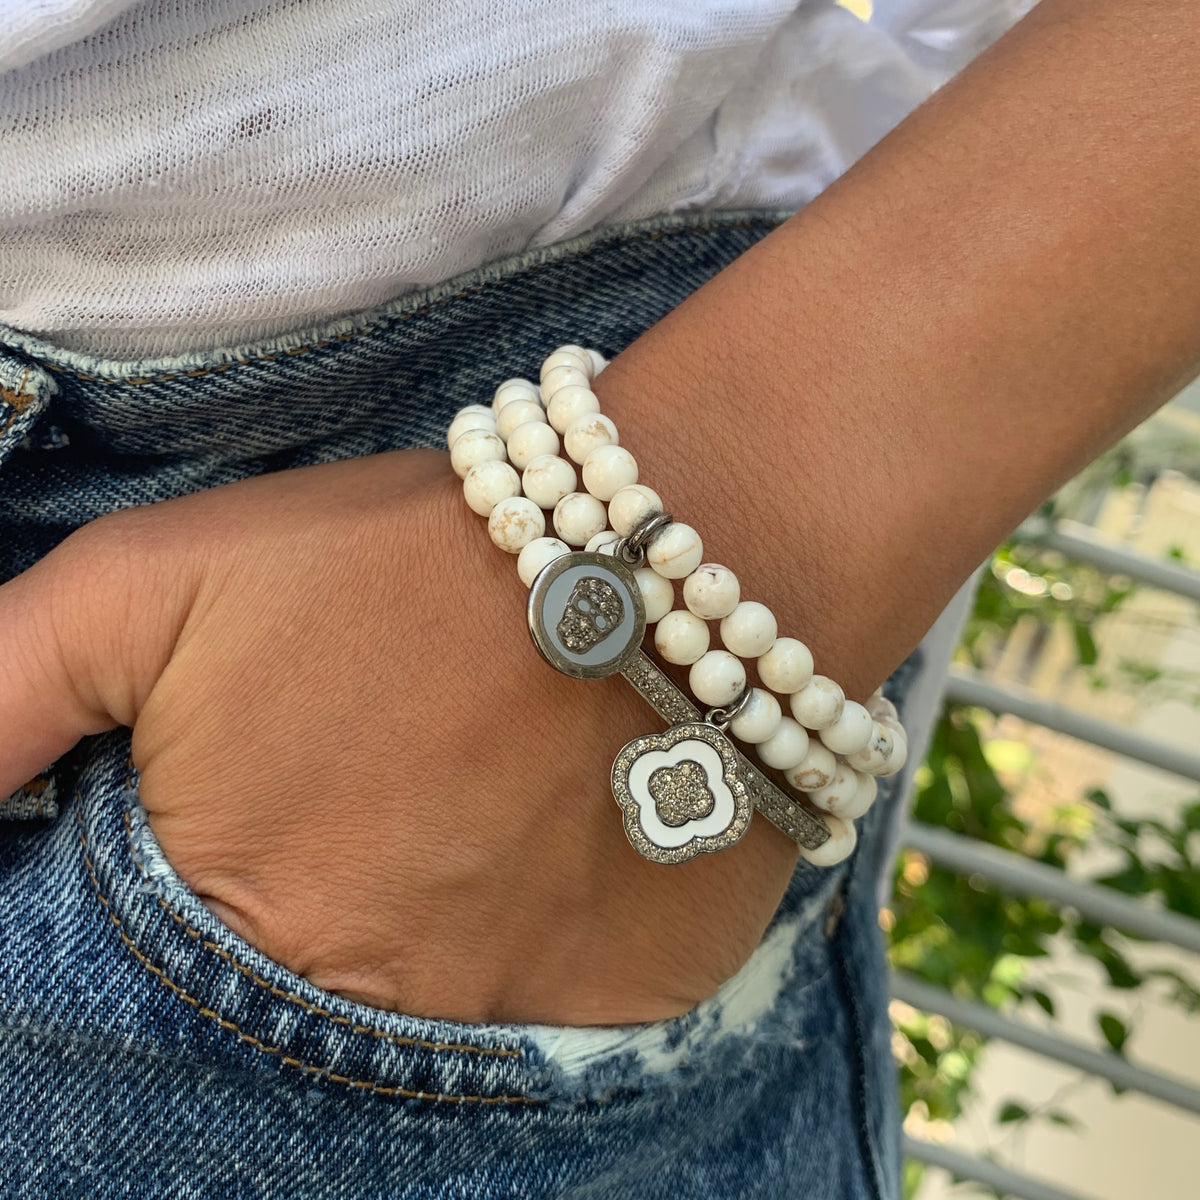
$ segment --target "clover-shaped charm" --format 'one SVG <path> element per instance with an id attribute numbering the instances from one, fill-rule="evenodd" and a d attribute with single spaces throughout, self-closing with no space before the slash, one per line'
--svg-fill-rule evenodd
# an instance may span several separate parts
<path id="1" fill-rule="evenodd" d="M 648 734 L 631 740 L 618 755 L 611 770 L 614 795 L 623 811 L 626 834 L 637 851 L 652 861 L 667 864 L 685 862 L 699 853 L 723 850 L 738 841 L 748 827 L 753 812 L 751 798 L 738 775 L 736 753 L 728 738 L 714 726 L 700 721 L 675 724 L 661 734 Z"/>

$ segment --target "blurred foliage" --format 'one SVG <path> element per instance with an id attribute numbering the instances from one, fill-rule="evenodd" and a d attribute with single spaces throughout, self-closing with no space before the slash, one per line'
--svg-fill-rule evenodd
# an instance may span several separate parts
<path id="1" fill-rule="evenodd" d="M 1122 816 L 1110 795 L 1099 789 L 1061 799 L 1035 819 L 1021 815 L 1005 782 L 1030 776 L 1037 754 L 1021 742 L 986 740 L 995 718 L 977 710 L 950 705 L 938 723 L 915 787 L 914 819 L 965 835 L 1064 870 L 1084 844 L 1104 847 L 1103 861 L 1117 863 L 1094 881 L 1131 895 L 1153 896 L 1165 909 L 1200 916 L 1200 836 L 1200 798 L 1171 815 L 1135 820 Z M 1064 940 L 1080 955 L 1095 962 L 1109 987 L 1125 994 L 1149 987 L 1189 1012 L 1200 1012 L 1200 994 L 1194 982 L 1172 968 L 1135 965 L 1127 949 L 1135 940 L 1042 900 L 1005 895 L 980 878 L 960 876 L 909 850 L 898 860 L 892 909 L 886 915 L 892 965 L 958 996 L 1009 1011 L 1024 1006 L 1053 1025 L 1061 1004 L 1054 985 L 1029 982 L 1028 961 L 1048 955 L 1052 940 Z M 1105 620 L 1121 611 L 1138 586 L 1027 543 L 1009 542 L 1000 547 L 982 581 L 959 651 L 964 661 L 986 671 L 1019 625 L 1032 626 L 1034 648 L 1059 625 L 1069 630 L 1075 669 L 1094 687 L 1145 690 L 1159 684 L 1172 697 L 1200 705 L 1200 682 L 1192 672 L 1169 672 L 1146 662 L 1104 666 L 1096 641 Z M 900 1066 L 903 1109 L 917 1124 L 957 1121 L 972 1093 L 972 1078 L 988 1039 L 940 1018 L 893 1004 L 894 1050 Z M 1089 487 L 1130 484 L 1148 475 L 1136 449 L 1123 443 L 1065 490 L 1043 515 L 1069 514 L 1086 503 Z M 1006 1099 L 990 1117 L 999 1132 L 1018 1130 L 1038 1120 L 1073 1129 L 1078 1124 L 1057 1099 L 1034 1108 L 1024 1099 Z M 1093 1042 L 1121 1055 L 1134 1032 L 1126 1018 L 1106 1010 L 1098 1013 Z M 923 1172 L 918 1163 L 907 1163 L 905 1196 L 914 1195 Z"/>

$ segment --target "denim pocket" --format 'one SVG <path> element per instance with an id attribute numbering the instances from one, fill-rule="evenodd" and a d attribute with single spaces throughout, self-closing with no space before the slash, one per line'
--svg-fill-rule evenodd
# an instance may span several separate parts
<path id="1" fill-rule="evenodd" d="M 751 962 L 713 997 L 678 1019 L 628 1027 L 578 1029 L 519 1025 L 467 1025 L 373 1010 L 316 988 L 238 939 L 193 896 L 165 860 L 138 805 L 127 732 L 93 739 L 66 811 L 50 829 L 19 828 L 0 841 L 0 912 L 7 939 L 1 963 L 7 1069 L 0 1090 L 21 1114 L 24 1145 L 37 1147 L 37 1169 L 17 1156 L 0 1169 L 8 1194 L 116 1196 L 134 1179 L 142 1196 L 429 1196 L 763 1197 L 869 1195 L 860 1152 L 852 1136 L 854 1092 L 847 1026 L 838 995 L 826 915 L 843 877 L 837 872 L 802 872 Z M 71 1191 L 84 1165 L 76 1150 L 88 1146 L 90 1191 Z"/>

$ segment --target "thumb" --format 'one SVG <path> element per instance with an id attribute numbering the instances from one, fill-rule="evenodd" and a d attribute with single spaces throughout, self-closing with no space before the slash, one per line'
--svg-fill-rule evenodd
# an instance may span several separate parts
<path id="1" fill-rule="evenodd" d="M 157 538 L 150 507 L 108 515 L 82 528 L 23 574 L 0 586 L 0 801 L 9 795 L 86 736 L 134 722 L 143 701 L 168 662 L 190 606 L 192 591 L 186 585 L 188 555 L 173 552 Z"/>

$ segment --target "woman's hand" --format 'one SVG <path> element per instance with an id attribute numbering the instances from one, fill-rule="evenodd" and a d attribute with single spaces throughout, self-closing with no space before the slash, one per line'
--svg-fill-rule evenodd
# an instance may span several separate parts
<path id="1" fill-rule="evenodd" d="M 761 819 L 734 850 L 671 868 L 645 863 L 626 842 L 608 781 L 612 758 L 625 740 L 662 724 L 622 680 L 572 681 L 550 669 L 530 646 L 515 561 L 492 547 L 481 522 L 467 510 L 444 453 L 406 451 L 266 476 L 102 518 L 78 532 L 33 569 L 0 589 L 0 727 L 16 733 L 0 753 L 0 794 L 5 794 L 87 732 L 131 724 L 141 800 L 168 858 L 202 900 L 248 941 L 318 985 L 376 1006 L 447 1019 L 592 1024 L 655 1019 L 684 1012 L 736 971 L 758 943 L 794 868 L 795 847 Z"/>

